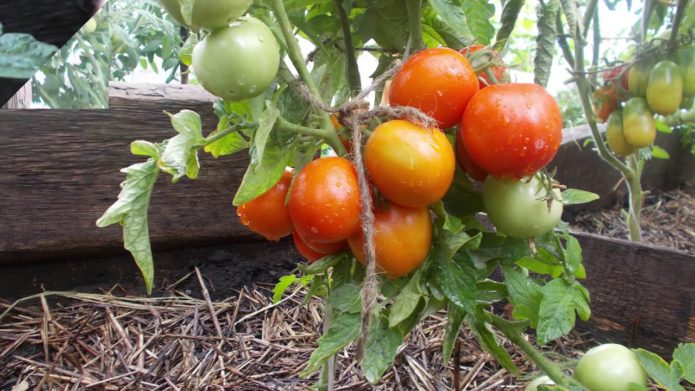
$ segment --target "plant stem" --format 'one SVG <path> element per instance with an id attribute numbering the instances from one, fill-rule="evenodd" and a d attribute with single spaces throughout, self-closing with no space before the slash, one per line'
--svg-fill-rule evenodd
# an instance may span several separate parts
<path id="1" fill-rule="evenodd" d="M 334 389 L 335 375 L 335 356 L 331 356 L 322 367 L 319 377 L 318 390 L 321 391 L 330 391 Z M 324 309 L 324 319 L 322 329 L 324 335 L 330 327 L 332 320 L 332 306 L 326 302 Z"/>
<path id="2" fill-rule="evenodd" d="M 677 49 L 677 39 L 679 27 L 683 17 L 683 13 L 689 0 L 679 0 L 670 36 L 668 46 L 669 51 L 672 52 Z"/>
<path id="3" fill-rule="evenodd" d="M 662 118 L 662 122 L 670 126 L 676 126 L 685 124 L 689 123 L 690 124 L 695 124 L 695 108 L 691 108 L 690 110 L 686 111 L 679 111 L 671 115 Z"/>
<path id="4" fill-rule="evenodd" d="M 406 0 L 406 6 L 408 15 L 410 36 L 411 40 L 411 53 L 419 50 L 425 47 L 422 34 L 420 17 L 422 0 Z"/>
<path id="5" fill-rule="evenodd" d="M 292 28 L 282 0 L 272 0 L 271 5 L 273 12 L 278 20 L 284 38 L 286 42 L 288 55 L 303 82 L 305 83 L 315 100 L 319 103 L 324 104 L 322 97 L 318 88 L 306 66 Z M 339 154 L 344 155 L 348 153 L 340 141 L 336 132 L 332 132 L 326 131 L 323 136 L 324 140 Z M 318 110 L 322 121 L 322 128 L 327 130 L 334 129 L 328 113 L 322 110 Z"/>
<path id="6" fill-rule="evenodd" d="M 333 0 L 333 5 L 339 16 L 341 21 L 342 32 L 345 48 L 347 64 L 347 76 L 349 85 L 350 95 L 353 97 L 360 92 L 362 88 L 361 83 L 361 79 L 356 57 L 350 29 L 350 22 L 343 6 L 342 5 L 342 0 Z"/>
<path id="7" fill-rule="evenodd" d="M 491 318 L 492 324 L 500 330 L 510 341 L 516 345 L 533 361 L 537 364 L 540 369 L 558 385 L 566 387 L 572 386 L 579 389 L 586 390 L 580 383 L 564 374 L 560 366 L 548 359 L 529 342 L 520 331 L 520 327 L 515 323 L 493 315 Z"/>
<path id="8" fill-rule="evenodd" d="M 292 123 L 282 117 L 279 117 L 275 125 L 280 129 L 293 132 L 316 137 L 321 139 L 325 142 L 335 150 L 338 151 L 339 147 L 345 148 L 342 144 L 339 139 L 337 145 L 334 145 L 332 141 L 329 136 L 338 134 L 334 131 L 323 129 L 312 128 L 305 126 Z"/>
<path id="9" fill-rule="evenodd" d="M 586 6 L 585 12 L 582 23 L 582 27 L 583 41 L 588 36 L 588 32 L 591 22 L 592 24 L 592 19 L 598 11 L 597 6 L 598 0 L 590 0 Z"/>
<path id="10" fill-rule="evenodd" d="M 233 125 L 235 126 L 230 126 L 219 132 L 213 134 L 205 138 L 203 142 L 198 146 L 203 147 L 213 143 L 240 129 L 240 125 Z"/>
<path id="11" fill-rule="evenodd" d="M 640 226 L 641 218 L 641 209 L 643 201 L 643 193 L 640 180 L 641 174 L 641 167 L 637 157 L 633 154 L 628 157 L 628 164 L 635 174 L 628 180 L 629 200 L 629 206 L 627 223 L 630 235 L 630 240 L 633 242 L 641 242 L 641 230 Z"/>

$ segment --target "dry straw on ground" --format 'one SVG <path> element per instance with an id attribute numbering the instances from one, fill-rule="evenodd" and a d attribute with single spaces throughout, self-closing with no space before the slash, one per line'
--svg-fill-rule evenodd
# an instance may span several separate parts
<path id="1" fill-rule="evenodd" d="M 169 297 L 148 298 L 127 296 L 117 288 L 103 294 L 71 293 L 42 296 L 35 301 L 12 309 L 0 322 L 0 390 L 223 390 L 309 390 L 317 378 L 300 379 L 299 375 L 315 347 L 321 328 L 321 301 L 313 299 L 303 306 L 304 290 L 293 290 L 277 305 L 272 303 L 270 285 L 259 285 L 242 289 L 237 296 L 218 302 L 211 302 L 201 274 L 191 273 L 188 278 L 199 279 L 204 299 L 197 299 L 175 290 Z M 373 387 L 366 383 L 354 361 L 354 346 L 337 357 L 337 390 L 450 390 L 456 376 L 462 390 L 521 390 L 526 380 L 515 380 L 492 359 L 480 350 L 472 335 L 465 331 L 459 335 L 459 372 L 454 376 L 451 363 L 441 363 L 441 347 L 446 321 L 445 314 L 441 313 L 428 318 L 415 329 L 400 349 L 395 368 L 387 372 L 381 384 Z M 575 337 L 552 346 L 549 351 L 573 357 L 585 341 Z M 528 378 L 536 371 L 520 352 L 503 342 L 513 353 L 514 360 Z M 0 312 L 9 308 L 9 303 L 0 302 Z"/>

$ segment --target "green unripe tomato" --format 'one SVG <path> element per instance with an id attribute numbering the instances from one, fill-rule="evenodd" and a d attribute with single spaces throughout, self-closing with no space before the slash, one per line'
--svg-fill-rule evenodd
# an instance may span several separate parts
<path id="1" fill-rule="evenodd" d="M 695 95 L 695 45 L 691 45 L 680 49 L 676 52 L 676 59 L 681 71 L 683 79 L 683 94 L 687 96 L 691 96 Z"/>
<path id="2" fill-rule="evenodd" d="M 593 391 L 629 391 L 629 384 L 634 383 L 647 387 L 647 376 L 640 364 L 636 355 L 630 349 L 618 344 L 605 344 L 590 349 L 580 360 L 577 365 L 574 375 L 577 381 Z"/>
<path id="3" fill-rule="evenodd" d="M 624 157 L 634 152 L 638 149 L 628 143 L 623 131 L 623 114 L 622 110 L 614 110 L 608 118 L 606 131 L 607 143 L 610 149 L 617 155 L 621 157 Z"/>
<path id="4" fill-rule="evenodd" d="M 681 104 L 683 88 L 683 81 L 680 68 L 677 64 L 671 61 L 665 60 L 656 64 L 649 74 L 649 80 L 646 93 L 647 100 L 652 111 L 659 114 L 666 115 L 673 113 L 679 109 Z"/>
<path id="5" fill-rule="evenodd" d="M 623 132 L 628 143 L 634 147 L 640 148 L 652 145 L 656 137 L 656 128 L 652 113 L 645 99 L 641 97 L 635 97 L 628 100 L 625 105 L 623 111 Z"/>
<path id="6" fill-rule="evenodd" d="M 194 30 L 202 28 L 214 29 L 226 26 L 231 22 L 245 13 L 254 0 L 195 0 L 193 10 L 191 24 L 185 23 L 178 0 L 160 0 L 160 2 L 169 14 L 178 22 L 189 27 Z"/>
<path id="7" fill-rule="evenodd" d="M 547 376 L 541 376 L 528 383 L 524 390 L 525 391 L 538 391 L 538 386 L 543 385 L 554 385 L 555 383 Z"/>
<path id="8" fill-rule="evenodd" d="M 483 184 L 483 203 L 488 216 L 497 229 L 508 236 L 518 238 L 529 238 L 544 234 L 554 228 L 560 220 L 563 209 L 563 204 L 553 199 L 549 211 L 547 201 L 540 199 L 547 195 L 542 183 L 534 176 L 529 179 L 520 180 L 508 179 L 499 179 L 489 174 Z M 553 189 L 554 194 L 559 198 L 560 194 L 559 190 Z"/>
<path id="9" fill-rule="evenodd" d="M 213 94 L 228 100 L 242 100 L 259 95 L 267 89 L 276 77 L 280 62 L 280 48 L 270 29 L 261 20 L 248 16 L 240 18 L 228 27 L 215 30 L 195 46 L 192 56 L 193 71 L 197 79 L 204 88 Z"/>
<path id="10" fill-rule="evenodd" d="M 92 17 L 87 21 L 83 27 L 83 32 L 87 34 L 89 34 L 95 31 L 97 27 L 97 23 L 95 19 Z"/>
<path id="11" fill-rule="evenodd" d="M 642 62 L 634 65 L 629 68 L 627 76 L 628 80 L 628 91 L 637 96 L 645 96 L 647 88 L 649 77 L 650 71 L 652 67 L 653 63 L 651 62 Z"/>

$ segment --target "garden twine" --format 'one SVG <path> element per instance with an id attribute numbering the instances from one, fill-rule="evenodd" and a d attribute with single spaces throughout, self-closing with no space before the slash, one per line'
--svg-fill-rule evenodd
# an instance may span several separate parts
<path id="1" fill-rule="evenodd" d="M 375 117 L 383 119 L 406 118 L 427 128 L 433 128 L 437 126 L 436 121 L 416 108 L 399 106 L 380 106 L 369 110 L 369 104 L 365 99 L 370 93 L 374 91 L 399 70 L 402 64 L 398 63 L 375 80 L 373 84 L 362 91 L 352 99 L 341 106 L 335 107 L 328 106 L 316 98 L 304 83 L 296 81 L 293 85 L 310 105 L 317 109 L 336 114 L 339 122 L 350 129 L 353 163 L 357 171 L 361 205 L 361 226 L 364 238 L 364 249 L 366 264 L 366 273 L 363 285 L 361 289 L 361 300 L 362 306 L 360 335 L 357 342 L 357 360 L 361 361 L 364 356 L 365 348 L 369 335 L 372 318 L 372 312 L 377 300 L 379 289 L 379 282 L 376 267 L 376 259 L 374 235 L 374 225 L 375 219 L 372 207 L 372 198 L 362 156 L 362 139 L 361 124 Z"/>

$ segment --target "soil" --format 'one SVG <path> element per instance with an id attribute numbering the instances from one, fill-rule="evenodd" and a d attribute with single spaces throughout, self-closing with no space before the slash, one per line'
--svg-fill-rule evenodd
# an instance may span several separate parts
<path id="1" fill-rule="evenodd" d="M 680 188 L 666 192 L 657 190 L 647 194 L 642 211 L 642 235 L 644 243 L 659 246 L 668 247 L 691 254 L 695 254 L 695 182 L 689 182 Z M 570 223 L 573 228 L 580 231 L 628 240 L 629 234 L 622 216 L 622 209 L 628 205 L 617 205 L 616 208 L 594 212 L 578 213 Z"/>

